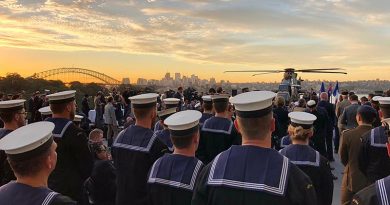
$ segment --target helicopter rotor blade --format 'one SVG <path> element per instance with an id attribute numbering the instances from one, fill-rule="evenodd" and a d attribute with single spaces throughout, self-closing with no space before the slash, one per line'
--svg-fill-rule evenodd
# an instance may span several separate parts
<path id="1" fill-rule="evenodd" d="M 311 70 L 308 70 L 304 71 L 298 71 L 296 72 L 309 73 L 326 73 L 333 74 L 331 73 L 336 74 L 347 74 L 346 72 L 342 72 L 328 71 L 319 71 Z"/>
<path id="2" fill-rule="evenodd" d="M 319 68 L 317 69 L 303 69 L 295 70 L 296 72 L 305 71 L 325 71 L 340 70 L 346 70 L 342 68 Z"/>
<path id="3" fill-rule="evenodd" d="M 224 73 L 240 72 L 268 72 L 275 73 L 284 72 L 284 70 L 234 70 L 230 71 L 224 71 Z"/>
<path id="4" fill-rule="evenodd" d="M 269 74 L 278 73 L 280 72 L 263 72 L 265 73 L 260 73 L 254 74 L 251 76 L 255 76 Z"/>

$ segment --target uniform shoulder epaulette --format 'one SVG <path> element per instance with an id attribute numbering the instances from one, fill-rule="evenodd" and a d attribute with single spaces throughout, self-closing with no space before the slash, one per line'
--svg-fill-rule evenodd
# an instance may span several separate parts
<path id="1" fill-rule="evenodd" d="M 352 130 L 353 129 L 345 129 L 347 130 L 343 130 L 342 133 L 343 134 L 344 134 Z"/>

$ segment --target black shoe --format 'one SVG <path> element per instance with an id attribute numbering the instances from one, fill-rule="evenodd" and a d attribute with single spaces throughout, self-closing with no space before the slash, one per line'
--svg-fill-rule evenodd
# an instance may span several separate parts
<path id="1" fill-rule="evenodd" d="M 339 178 L 337 177 L 336 177 L 333 173 L 332 176 L 333 180 L 337 180 Z"/>
<path id="2" fill-rule="evenodd" d="M 334 150 L 334 153 L 337 154 L 338 154 L 338 150 Z"/>
<path id="3" fill-rule="evenodd" d="M 332 170 L 336 170 L 334 169 L 336 168 L 331 166 L 330 169 Z"/>
<path id="4" fill-rule="evenodd" d="M 334 162 L 335 160 L 333 157 L 327 160 L 331 161 L 329 162 Z"/>

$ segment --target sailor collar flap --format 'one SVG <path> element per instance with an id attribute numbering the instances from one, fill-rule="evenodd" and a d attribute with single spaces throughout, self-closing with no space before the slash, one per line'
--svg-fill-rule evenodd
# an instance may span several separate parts
<path id="1" fill-rule="evenodd" d="M 156 134 L 151 130 L 149 129 L 133 125 L 124 130 L 119 134 L 117 138 L 113 144 L 114 147 L 121 148 L 133 151 L 137 151 L 149 153 L 150 150 L 153 144 L 157 138 Z"/>
<path id="2" fill-rule="evenodd" d="M 60 138 L 62 138 L 66 131 L 73 122 L 68 119 L 62 118 L 48 118 L 45 120 L 51 122 L 55 124 L 55 127 L 52 133 L 53 133 L 53 137 Z"/>
<path id="3" fill-rule="evenodd" d="M 194 157 L 188 157 L 180 155 L 172 154 L 166 154 L 166 155 L 157 160 L 153 165 L 149 174 L 148 183 L 155 183 L 169 186 L 190 191 L 193 191 L 195 183 L 197 176 L 200 171 L 202 166 L 202 162 Z"/>
<path id="4" fill-rule="evenodd" d="M 371 130 L 370 139 L 370 145 L 374 147 L 378 147 L 385 148 L 388 141 L 386 134 L 385 136 L 385 131 L 383 126 L 379 126 Z"/>
<path id="5" fill-rule="evenodd" d="M 378 198 L 379 204 L 382 205 L 389 205 L 390 186 L 390 185 L 390 176 L 387 177 L 376 181 L 375 185 L 376 191 Z"/>
<path id="6" fill-rule="evenodd" d="M 272 149 L 262 148 L 251 146 L 232 146 L 231 148 L 221 153 L 213 160 L 207 183 L 210 186 L 220 186 L 229 187 L 237 189 L 264 192 L 280 196 L 284 196 L 286 192 L 289 166 L 289 160 L 285 157 L 281 155 L 276 151 Z"/>
<path id="7" fill-rule="evenodd" d="M 228 135 L 232 133 L 231 132 L 233 127 L 233 122 L 230 120 L 225 118 L 217 117 L 211 117 L 204 122 L 202 127 L 201 130 L 207 132 L 217 133 L 228 134 Z"/>
<path id="8" fill-rule="evenodd" d="M 280 153 L 289 158 L 290 162 L 296 165 L 304 165 L 318 167 L 320 166 L 320 156 L 319 152 L 307 145 L 290 145 L 285 148 L 281 150 L 280 149 Z"/>

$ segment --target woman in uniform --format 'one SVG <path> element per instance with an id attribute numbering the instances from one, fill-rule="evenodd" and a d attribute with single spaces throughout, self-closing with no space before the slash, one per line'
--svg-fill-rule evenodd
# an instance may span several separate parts
<path id="1" fill-rule="evenodd" d="M 311 178 L 312 181 L 317 194 L 318 205 L 332 205 L 333 187 L 333 181 L 329 161 L 324 157 L 320 155 L 318 151 L 309 146 L 309 138 L 313 136 L 313 123 L 317 118 L 312 114 L 304 112 L 291 112 L 289 115 L 291 122 L 288 128 L 290 135 L 292 144 L 279 151 L 280 153 L 288 158 L 292 163 L 296 165 Z"/>

